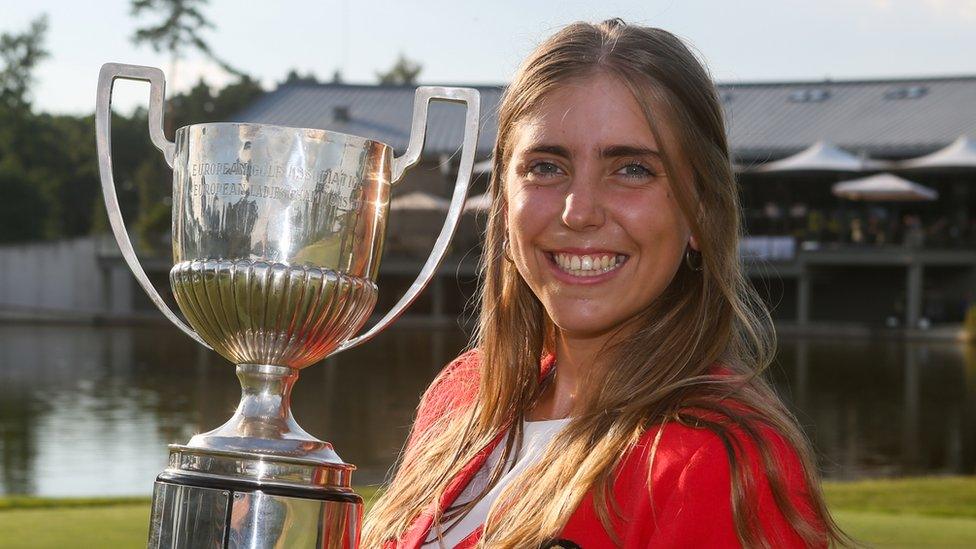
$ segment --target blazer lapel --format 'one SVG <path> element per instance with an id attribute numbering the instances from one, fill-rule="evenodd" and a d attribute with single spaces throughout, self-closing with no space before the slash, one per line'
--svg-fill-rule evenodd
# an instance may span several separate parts
<path id="1" fill-rule="evenodd" d="M 499 433 L 492 442 L 473 457 L 450 482 L 439 501 L 435 504 L 431 504 L 413 523 L 397 545 L 397 549 L 417 549 L 421 546 L 428 535 L 435 515 L 444 512 L 465 488 L 474 476 L 484 465 L 488 457 L 494 449 L 503 439 L 508 429 L 506 428 Z M 547 354 L 540 363 L 540 377 L 547 375 L 555 363 L 555 355 Z"/>
<path id="2" fill-rule="evenodd" d="M 503 439 L 508 429 L 499 433 L 491 443 L 475 455 L 459 472 L 449 483 L 439 501 L 435 504 L 431 504 L 414 522 L 404 536 L 399 547 L 406 549 L 416 549 L 420 547 L 429 533 L 435 515 L 442 513 L 449 507 L 465 488 L 478 471 L 483 467 L 488 457 L 494 449 Z"/>

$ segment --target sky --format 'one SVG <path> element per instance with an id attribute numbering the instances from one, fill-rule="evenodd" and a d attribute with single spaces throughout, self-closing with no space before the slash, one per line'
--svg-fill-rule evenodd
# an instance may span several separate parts
<path id="1" fill-rule="evenodd" d="M 389 68 L 400 54 L 423 64 L 420 84 L 499 84 L 508 82 L 519 62 L 544 38 L 569 22 L 620 17 L 627 21 L 664 28 L 681 37 L 698 52 L 718 82 L 805 80 L 967 75 L 976 75 L 976 0 L 639 0 L 500 0 L 480 1 L 412 0 L 359 2 L 354 0 L 287 1 L 211 0 L 203 11 L 216 27 L 203 35 L 217 55 L 260 80 L 269 90 L 292 68 L 328 79 L 337 68 L 350 83 L 376 83 L 376 72 Z M 172 69 L 169 56 L 131 42 L 135 29 L 158 20 L 152 16 L 132 17 L 128 0 L 31 0 L 0 0 L 0 32 L 20 32 L 41 13 L 49 14 L 48 50 L 52 55 L 37 69 L 33 97 L 37 111 L 80 114 L 92 112 L 98 69 L 106 61 L 157 66 L 165 70 L 171 89 L 184 90 L 203 77 L 213 86 L 224 85 L 231 77 L 196 53 L 190 53 Z M 126 112 L 148 100 L 148 89 L 139 83 L 117 85 L 115 108 Z"/>

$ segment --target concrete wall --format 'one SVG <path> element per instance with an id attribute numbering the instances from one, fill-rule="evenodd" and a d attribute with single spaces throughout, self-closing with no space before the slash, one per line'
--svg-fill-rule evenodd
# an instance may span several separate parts
<path id="1" fill-rule="evenodd" d="M 103 282 L 103 274 L 98 263 L 98 239 L 93 236 L 75 239 L 14 245 L 0 247 L 0 310 L 8 314 L 55 314 L 67 312 L 80 315 L 100 313 L 105 310 L 107 301 L 104 295 L 110 286 Z"/>

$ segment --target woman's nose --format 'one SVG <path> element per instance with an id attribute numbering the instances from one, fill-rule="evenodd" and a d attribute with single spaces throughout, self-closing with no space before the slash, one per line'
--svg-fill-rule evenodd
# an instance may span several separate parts
<path id="1" fill-rule="evenodd" d="M 572 230 L 583 231 L 597 228 L 605 222 L 605 214 L 598 191 L 595 187 L 600 183 L 595 180 L 577 180 L 572 182 L 564 199 L 564 205 L 561 218 L 563 223 Z"/>

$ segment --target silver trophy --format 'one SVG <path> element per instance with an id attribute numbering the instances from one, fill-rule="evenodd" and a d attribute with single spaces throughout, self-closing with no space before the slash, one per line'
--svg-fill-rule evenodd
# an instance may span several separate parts
<path id="1" fill-rule="evenodd" d="M 237 123 L 196 124 L 177 129 L 174 144 L 163 133 L 164 74 L 156 68 L 109 63 L 101 68 L 97 90 L 96 131 L 99 166 L 108 215 L 124 259 L 147 294 L 168 319 L 190 336 L 235 364 L 243 398 L 230 421 L 181 445 L 171 445 L 168 466 L 155 480 L 148 547 L 358 548 L 363 500 L 350 488 L 353 465 L 343 462 L 330 443 L 316 439 L 297 425 L 290 410 L 290 392 L 301 370 L 328 356 L 363 343 L 391 324 L 414 301 L 436 272 L 459 221 L 472 170 L 478 133 L 479 93 L 467 88 L 419 87 L 416 92 L 411 132 L 406 153 L 396 158 L 390 145 L 332 131 Z M 391 188 L 418 161 L 424 141 L 428 104 L 433 99 L 466 104 L 463 148 L 456 184 L 444 225 L 420 274 L 396 305 L 373 328 L 354 338 L 373 310 Z M 169 274 L 174 295 L 189 327 L 169 308 L 150 282 L 136 256 L 122 220 L 112 174 L 111 139 L 111 103 L 113 83 L 118 78 L 150 82 L 149 130 L 152 141 L 174 170 L 172 227 L 174 266 Z"/>

